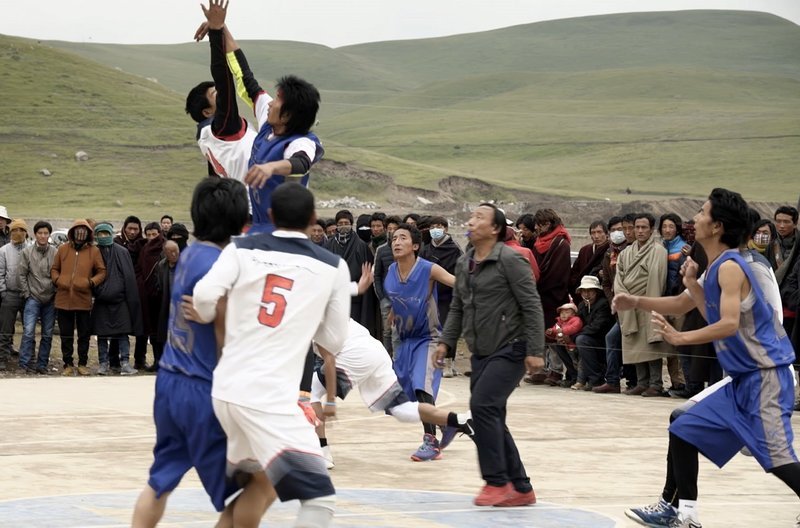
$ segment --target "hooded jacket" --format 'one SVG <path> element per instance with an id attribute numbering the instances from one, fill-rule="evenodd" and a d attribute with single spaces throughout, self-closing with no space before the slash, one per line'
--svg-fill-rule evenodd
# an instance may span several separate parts
<path id="1" fill-rule="evenodd" d="M 92 244 L 94 237 L 92 229 L 86 220 L 77 219 L 68 232 L 68 242 L 58 248 L 51 270 L 51 278 L 56 287 L 55 308 L 65 310 L 79 310 L 90 311 L 92 304 L 92 288 L 102 283 L 106 276 L 106 268 L 99 249 Z M 78 248 L 75 243 L 74 233 L 77 226 L 84 226 L 88 231 L 87 240 Z"/>

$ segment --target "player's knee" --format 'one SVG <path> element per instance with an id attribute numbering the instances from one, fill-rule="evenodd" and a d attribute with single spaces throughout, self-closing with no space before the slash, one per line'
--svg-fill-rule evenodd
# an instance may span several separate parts
<path id="1" fill-rule="evenodd" d="M 682 405 L 674 409 L 670 415 L 670 423 L 674 422 L 678 418 L 685 413 L 695 405 L 695 402 L 690 400 Z"/>
<path id="2" fill-rule="evenodd" d="M 325 496 L 301 501 L 301 507 L 295 524 L 295 528 L 325 528 L 329 526 L 333 517 L 336 499 L 335 495 Z"/>
<path id="3" fill-rule="evenodd" d="M 406 402 L 387 409 L 386 412 L 396 418 L 398 421 L 406 423 L 419 423 L 420 419 L 418 405 L 416 402 Z"/>

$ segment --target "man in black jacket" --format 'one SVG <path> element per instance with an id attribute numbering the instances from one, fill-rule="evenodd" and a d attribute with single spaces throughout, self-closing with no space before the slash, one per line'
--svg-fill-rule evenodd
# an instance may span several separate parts
<path id="1" fill-rule="evenodd" d="M 593 387 L 602 385 L 604 377 L 606 352 L 605 343 L 605 336 L 614 324 L 615 320 L 611 313 L 608 301 L 604 294 L 599 280 L 596 276 L 587 275 L 582 278 L 577 290 L 583 301 L 580 303 L 578 313 L 584 325 L 575 340 L 580 360 L 577 383 L 570 388 L 577 390 L 591 391 Z"/>

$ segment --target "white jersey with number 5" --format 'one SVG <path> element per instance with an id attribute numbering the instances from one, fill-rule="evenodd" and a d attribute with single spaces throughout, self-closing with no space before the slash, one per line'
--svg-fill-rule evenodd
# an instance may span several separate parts
<path id="1" fill-rule="evenodd" d="M 277 230 L 272 234 L 262 234 L 234 239 L 224 250 L 207 275 L 196 284 L 193 296 L 195 308 L 204 320 L 213 319 L 217 300 L 227 295 L 227 309 L 225 319 L 225 342 L 221 357 L 213 376 L 212 396 L 216 399 L 263 411 L 291 414 L 296 412 L 297 393 L 311 339 L 337 354 L 346 339 L 350 309 L 350 277 L 346 263 L 339 257 L 313 244 L 303 233 Z"/>

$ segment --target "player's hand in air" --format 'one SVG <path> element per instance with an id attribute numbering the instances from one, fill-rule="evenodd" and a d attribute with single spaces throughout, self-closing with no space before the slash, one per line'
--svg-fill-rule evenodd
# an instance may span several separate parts
<path id="1" fill-rule="evenodd" d="M 228 4 L 228 0 L 210 0 L 208 9 L 201 3 L 201 7 L 208 23 L 208 29 L 217 30 L 222 29 L 224 26 Z"/>
<path id="2" fill-rule="evenodd" d="M 357 285 L 359 295 L 363 295 L 372 284 L 374 280 L 373 270 L 371 264 L 367 262 L 362 265 L 362 273 Z"/>
<path id="3" fill-rule="evenodd" d="M 262 164 L 254 164 L 249 170 L 244 179 L 245 184 L 255 188 L 261 189 L 274 174 L 274 165 L 269 162 Z"/>

